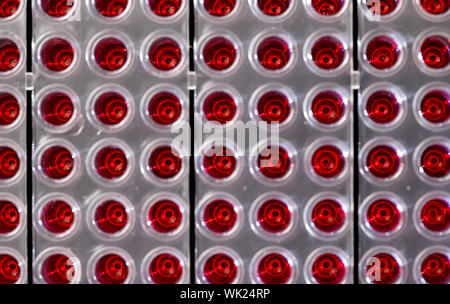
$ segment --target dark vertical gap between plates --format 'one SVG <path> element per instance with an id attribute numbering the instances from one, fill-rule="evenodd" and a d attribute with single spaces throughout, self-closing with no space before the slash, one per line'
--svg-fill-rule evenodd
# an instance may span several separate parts
<path id="1" fill-rule="evenodd" d="M 195 224 L 195 203 L 196 193 L 194 161 L 195 161 L 194 146 L 195 139 L 194 138 L 195 133 L 194 126 L 195 119 L 194 118 L 194 103 L 195 91 L 190 89 L 189 92 L 189 117 L 191 142 L 190 157 L 189 191 L 190 213 L 190 280 L 191 284 L 195 284 L 195 273 L 196 247 Z M 195 24 L 194 5 L 194 1 L 190 0 L 189 3 L 189 72 L 195 72 L 194 57 L 194 52 L 193 48 L 195 36 Z"/>
<path id="2" fill-rule="evenodd" d="M 29 285 L 33 283 L 33 227 L 32 223 L 33 191 L 33 187 L 32 180 L 33 176 L 32 165 L 33 140 L 32 111 L 32 98 L 33 94 L 32 90 L 26 90 L 26 151 L 27 159 L 26 166 L 27 164 L 26 177 L 26 190 L 27 194 L 26 198 L 27 212 L 27 258 L 28 280 Z M 31 0 L 28 0 L 26 8 L 26 40 L 27 56 L 26 71 L 32 73 L 32 40 L 33 36 L 32 27 L 32 7 Z"/>

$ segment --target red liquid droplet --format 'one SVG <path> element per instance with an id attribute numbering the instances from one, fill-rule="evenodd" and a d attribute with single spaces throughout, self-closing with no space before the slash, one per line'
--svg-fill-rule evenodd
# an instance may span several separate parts
<path id="1" fill-rule="evenodd" d="M 232 175 L 236 168 L 237 162 L 233 152 L 225 147 L 221 148 L 212 147 L 211 151 L 208 152 L 204 157 L 203 162 L 203 166 L 206 173 L 210 176 L 217 179 L 223 179 L 228 177 Z"/>
<path id="2" fill-rule="evenodd" d="M 435 69 L 441 69 L 445 68 L 449 64 L 450 58 L 450 44 L 448 38 L 441 36 L 432 36 L 425 39 L 421 46 L 420 50 L 420 54 L 424 63 L 430 68 Z"/>
<path id="3" fill-rule="evenodd" d="M 124 12 L 127 7 L 128 3 L 128 0 L 96 0 L 95 2 L 95 6 L 97 10 L 102 16 L 107 17 L 115 17 L 119 16 Z"/>
<path id="4" fill-rule="evenodd" d="M 48 202 L 43 208 L 42 213 L 42 221 L 43 225 L 48 231 L 56 234 L 60 234 L 65 232 L 69 230 L 73 225 L 75 219 L 75 215 L 73 210 L 71 206 L 67 203 L 63 201 L 58 200 Z"/>
<path id="5" fill-rule="evenodd" d="M 170 38 L 160 38 L 153 43 L 150 48 L 149 55 L 150 61 L 155 68 L 162 71 L 168 71 L 172 70 L 177 67 L 181 60 L 182 56 L 181 48 L 178 43 L 174 40 Z"/>
<path id="6" fill-rule="evenodd" d="M 104 178 L 109 179 L 119 178 L 119 177 L 123 176 L 127 169 L 128 165 L 128 160 L 126 155 L 123 150 L 117 147 L 109 146 L 101 149 L 97 154 L 95 158 L 95 163 L 96 169 L 98 174 Z"/>
<path id="7" fill-rule="evenodd" d="M 260 207 L 257 214 L 257 220 L 260 226 L 266 231 L 273 233 L 278 233 L 282 232 L 287 229 L 291 221 L 291 213 L 287 205 L 283 202 L 279 200 L 273 199 L 263 203 Z"/>
<path id="8" fill-rule="evenodd" d="M 237 214 L 234 206 L 230 203 L 224 200 L 219 199 L 208 203 L 204 211 L 203 220 L 206 226 L 212 231 L 216 233 L 225 233 L 231 230 L 235 226 L 237 219 Z"/>
<path id="9" fill-rule="evenodd" d="M 161 92 L 154 95 L 151 99 L 148 107 L 148 111 L 151 117 L 157 124 L 164 125 L 169 125 L 175 123 L 180 117 L 183 110 L 179 98 L 171 92 Z"/>
<path id="10" fill-rule="evenodd" d="M 448 11 L 450 4 L 448 0 L 421 0 L 421 4 L 424 10 L 429 13 L 433 15 L 442 15 L 446 13 Z"/>
<path id="11" fill-rule="evenodd" d="M 341 10 L 346 0 L 312 0 L 311 4 L 316 11 L 317 12 L 322 15 L 326 16 L 330 16 L 338 14 Z"/>
<path id="12" fill-rule="evenodd" d="M 281 15 L 287 11 L 290 5 L 290 0 L 258 0 L 258 6 L 261 11 L 266 15 L 271 16 L 277 16 Z"/>
<path id="13" fill-rule="evenodd" d="M 314 153 L 312 159 L 312 166 L 315 173 L 320 176 L 324 178 L 332 178 L 338 176 L 343 171 L 345 164 L 345 159 L 340 149 L 334 146 L 328 145 L 318 148 Z"/>
<path id="14" fill-rule="evenodd" d="M 204 268 L 204 275 L 207 281 L 212 284 L 230 284 L 236 279 L 238 270 L 235 262 L 232 257 L 225 254 L 216 254 L 207 259 Z"/>
<path id="15" fill-rule="evenodd" d="M 74 50 L 72 46 L 69 42 L 64 39 L 60 38 L 52 38 L 44 43 L 40 53 L 42 64 L 48 69 L 55 72 L 60 72 L 68 69 L 72 65 L 74 58 Z"/>
<path id="16" fill-rule="evenodd" d="M 1 200 L 0 203 L 0 234 L 7 234 L 12 232 L 19 226 L 20 222 L 20 214 L 18 209 L 16 205 L 11 202 L 3 200 Z"/>
<path id="17" fill-rule="evenodd" d="M 374 93 L 370 96 L 367 102 L 366 108 L 367 114 L 371 120 L 378 124 L 387 124 L 393 122 L 398 116 L 400 110 L 400 106 L 395 95 L 388 91 L 381 90 Z"/>
<path id="18" fill-rule="evenodd" d="M 321 38 L 315 42 L 312 48 L 311 53 L 313 60 L 318 67 L 322 69 L 329 70 L 335 69 L 339 67 L 343 62 L 345 58 L 345 52 L 344 46 L 342 42 L 331 36 L 327 36 Z"/>
<path id="19" fill-rule="evenodd" d="M 367 5 L 368 9 L 370 9 L 373 14 L 382 15 L 382 16 L 387 15 L 391 13 L 396 9 L 398 4 L 398 0 L 366 0 Z"/>
<path id="20" fill-rule="evenodd" d="M 42 275 L 45 281 L 49 284 L 70 284 L 75 276 L 76 271 L 72 260 L 68 257 L 62 254 L 55 254 L 48 257 L 44 262 L 42 268 Z"/>
<path id="21" fill-rule="evenodd" d="M 176 284 L 180 280 L 183 273 L 183 268 L 178 258 L 170 254 L 160 254 L 153 259 L 150 264 L 149 274 L 153 282 L 157 284 Z"/>
<path id="22" fill-rule="evenodd" d="M 128 221 L 128 214 L 126 209 L 124 205 L 119 202 L 113 200 L 109 200 L 102 203 L 98 206 L 95 212 L 95 222 L 98 227 L 104 232 L 109 234 L 118 233 L 127 225 Z"/>
<path id="23" fill-rule="evenodd" d="M 222 124 L 226 124 L 227 122 L 232 121 L 235 116 L 237 111 L 237 107 L 235 102 L 232 96 L 225 92 L 218 91 L 212 93 L 206 97 L 203 107 L 203 111 L 205 116 L 207 120 L 212 121 L 218 122 Z"/>
<path id="24" fill-rule="evenodd" d="M 102 94 L 97 100 L 95 104 L 95 110 L 98 120 L 104 124 L 112 126 L 120 124 L 127 117 L 128 111 L 128 105 L 126 100 L 123 96 L 118 93 L 114 92 L 108 92 Z"/>
<path id="25" fill-rule="evenodd" d="M 261 120 L 265 121 L 269 123 L 274 122 L 282 123 L 286 121 L 290 114 L 292 109 L 291 108 L 288 97 L 284 93 L 276 91 L 271 91 L 264 94 L 258 101 L 257 108 L 258 114 Z"/>
<path id="26" fill-rule="evenodd" d="M 344 225 L 346 219 L 346 215 L 341 205 L 337 202 L 328 198 L 317 203 L 314 207 L 312 211 L 312 221 L 315 227 L 321 231 L 327 233 L 334 232 L 338 230 Z"/>
<path id="27" fill-rule="evenodd" d="M 20 56 L 20 51 L 16 43 L 9 39 L 3 38 L 4 39 L 0 39 L 0 72 L 7 72 L 12 70 L 19 64 Z"/>
<path id="28" fill-rule="evenodd" d="M 203 51 L 203 55 L 205 62 L 209 68 L 218 71 L 222 71 L 227 69 L 231 67 L 234 63 L 236 59 L 237 55 L 237 51 L 232 42 L 222 37 L 217 37 L 208 41 L 205 46 Z"/>
<path id="29" fill-rule="evenodd" d="M 439 253 L 435 253 L 426 257 L 422 263 L 421 268 L 421 274 L 424 279 L 427 283 L 434 284 L 447 284 L 450 280 L 450 259 L 446 255 Z"/>
<path id="30" fill-rule="evenodd" d="M 420 216 L 421 221 L 426 228 L 431 231 L 436 232 L 443 232 L 450 228 L 450 205 L 448 202 L 441 199 L 434 199 L 427 202 L 422 208 Z"/>
<path id="31" fill-rule="evenodd" d="M 257 163 L 259 171 L 267 178 L 275 179 L 284 177 L 291 169 L 291 160 L 288 152 L 284 148 L 280 147 L 273 147 L 269 146 L 261 152 L 258 157 Z"/>
<path id="32" fill-rule="evenodd" d="M 314 116 L 320 123 L 328 125 L 338 122 L 342 117 L 345 111 L 345 105 L 343 101 L 341 96 L 335 92 L 331 91 L 325 91 L 316 95 L 312 103 L 312 109 Z"/>
<path id="33" fill-rule="evenodd" d="M 288 63 L 291 57 L 292 52 L 287 42 L 280 38 L 274 36 L 266 38 L 259 44 L 257 51 L 257 56 L 260 63 L 263 67 L 269 70 L 279 70 L 284 68 Z"/>
<path id="34" fill-rule="evenodd" d="M 258 273 L 259 277 L 263 283 L 268 284 L 284 284 L 288 281 L 291 276 L 292 271 L 291 266 L 286 258 L 279 254 L 273 253 L 264 257 L 260 262 L 258 266 Z"/>
<path id="35" fill-rule="evenodd" d="M 169 233 L 174 231 L 180 226 L 183 219 L 183 215 L 181 211 L 179 206 L 175 202 L 168 200 L 161 200 L 152 205 L 149 211 L 148 218 L 152 227 L 157 231 L 161 233 Z"/>
<path id="36" fill-rule="evenodd" d="M 149 4 L 151 9 L 157 16 L 164 17 L 169 17 L 175 15 L 179 10 L 181 6 L 182 2 L 182 0 L 149 0 Z"/>
<path id="37" fill-rule="evenodd" d="M 149 167 L 153 174 L 160 178 L 167 179 L 175 177 L 180 171 L 182 166 L 182 160 L 178 154 L 174 152 L 170 146 L 162 146 L 157 148 L 151 153 L 149 161 Z"/>
<path id="38" fill-rule="evenodd" d="M 18 117 L 20 113 L 20 106 L 18 101 L 16 97 L 9 93 L 0 93 L 0 126 L 6 126 L 11 124 L 15 122 Z"/>
<path id="39" fill-rule="evenodd" d="M 429 176 L 435 178 L 440 178 L 445 176 L 449 173 L 450 169 L 450 152 L 445 146 L 439 145 L 434 145 L 427 148 L 423 153 L 421 157 L 421 166 L 424 172 Z"/>
<path id="40" fill-rule="evenodd" d="M 399 277 L 402 270 L 396 259 L 392 255 L 385 253 L 380 253 L 376 255 L 373 258 L 378 259 L 378 263 L 373 262 L 371 265 L 367 265 L 366 272 L 371 275 L 372 283 L 379 284 L 388 284 L 393 283 L 398 280 Z"/>
<path id="41" fill-rule="evenodd" d="M 98 66 L 102 69 L 106 71 L 116 71 L 122 68 L 126 63 L 128 59 L 128 52 L 127 48 L 123 42 L 118 39 L 110 37 L 111 38 L 105 38 L 99 41 L 95 47 L 94 54 L 95 60 Z"/>
<path id="42" fill-rule="evenodd" d="M 385 199 L 381 199 L 371 203 L 367 211 L 366 217 L 369 224 L 373 229 L 379 232 L 389 232 L 395 230 L 399 226 L 402 216 L 395 203 Z"/>
<path id="43" fill-rule="evenodd" d="M 204 0 L 204 7 L 208 13 L 214 16 L 219 17 L 225 16 L 230 14 L 232 12 L 236 5 L 236 0 Z"/>
<path id="44" fill-rule="evenodd" d="M 50 16 L 55 18 L 62 17 L 68 15 L 77 0 L 41 0 L 42 9 Z"/>
<path id="45" fill-rule="evenodd" d="M 313 276 L 319 284 L 337 284 L 341 283 L 345 275 L 346 271 L 345 265 L 342 261 L 336 254 L 326 253 L 319 256 L 314 262 L 312 268 L 312 272 Z"/>
<path id="46" fill-rule="evenodd" d="M 9 179 L 15 176 L 19 170 L 21 163 L 18 155 L 17 152 L 12 149 L 8 147 L 0 147 L 0 180 L 5 179 Z"/>
<path id="47" fill-rule="evenodd" d="M 99 283 L 104 284 L 123 284 L 126 280 L 129 272 L 127 262 L 120 256 L 116 254 L 107 254 L 99 259 L 96 265 L 95 270 L 96 277 Z"/>
<path id="48" fill-rule="evenodd" d="M 427 93 L 422 100 L 421 105 L 421 110 L 423 117 L 427 120 L 432 123 L 436 123 L 437 124 L 446 122 L 450 116 L 450 98 L 448 92 L 437 90 Z"/>
<path id="49" fill-rule="evenodd" d="M 21 269 L 19 265 L 19 263 L 16 258 L 8 254 L 0 254 L 0 285 L 3 284 L 13 284 L 17 282 L 20 278 L 21 273 Z"/>
<path id="50" fill-rule="evenodd" d="M 388 36 L 377 36 L 370 41 L 367 47 L 366 52 L 366 56 L 369 63 L 375 68 L 381 70 L 385 70 L 393 67 L 398 61 L 401 51 L 398 45 L 394 39 Z"/>
<path id="51" fill-rule="evenodd" d="M 60 126 L 68 123 L 73 116 L 74 110 L 74 105 L 70 97 L 64 93 L 55 92 L 57 93 L 51 93 L 45 97 L 41 105 L 41 112 L 43 117 L 46 122 L 52 125 L 56 126 Z"/>
<path id="52" fill-rule="evenodd" d="M 43 154 L 41 161 L 41 166 L 43 171 L 46 175 L 52 179 L 62 179 L 68 176 L 72 172 L 73 168 L 73 157 L 71 152 L 67 149 L 61 146 L 55 146 L 46 150 Z"/>
<path id="53" fill-rule="evenodd" d="M 20 0 L 1 0 L 0 3 L 0 18 L 7 18 L 12 16 L 17 13 L 18 10 L 20 5 Z"/>
<path id="54" fill-rule="evenodd" d="M 372 148 L 367 157 L 366 164 L 370 173 L 376 177 L 381 178 L 388 178 L 394 176 L 398 171 L 400 167 L 401 161 L 399 156 L 393 148 L 389 146 L 379 146 Z"/>

